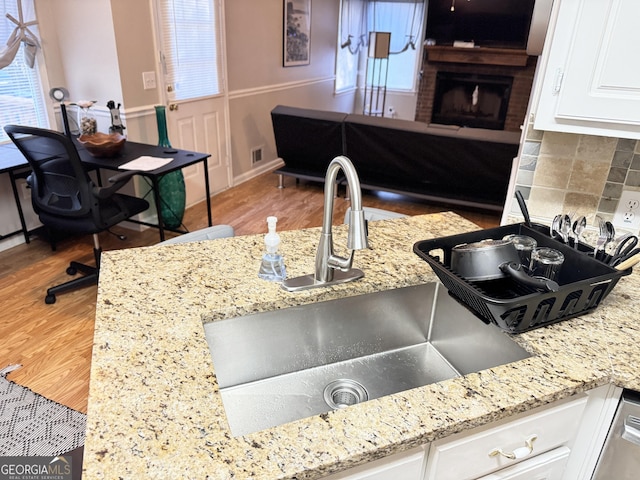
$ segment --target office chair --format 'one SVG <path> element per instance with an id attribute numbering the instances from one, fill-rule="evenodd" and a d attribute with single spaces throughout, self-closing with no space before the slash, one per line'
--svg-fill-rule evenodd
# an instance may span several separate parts
<path id="1" fill-rule="evenodd" d="M 58 132 L 34 127 L 8 125 L 4 127 L 8 135 L 27 160 L 32 170 L 26 181 L 31 190 L 31 198 L 33 207 L 43 225 L 53 230 L 81 234 L 93 234 L 95 267 L 72 261 L 66 271 L 70 275 L 74 275 L 79 271 L 85 275 L 62 284 L 48 288 L 44 303 L 51 304 L 55 303 L 57 294 L 86 286 L 97 284 L 99 273 L 101 251 L 98 233 L 147 209 L 149 205 L 147 201 L 134 197 L 117 193 L 137 171 L 120 172 L 109 179 L 110 186 L 103 187 L 96 186 L 86 172 L 74 143 L 70 138 Z"/>

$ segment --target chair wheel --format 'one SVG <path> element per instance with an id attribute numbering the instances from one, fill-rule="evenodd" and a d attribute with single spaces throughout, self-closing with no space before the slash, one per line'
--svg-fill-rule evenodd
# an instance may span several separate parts
<path id="1" fill-rule="evenodd" d="M 47 294 L 45 298 L 45 304 L 54 304 L 56 301 L 56 296 L 53 294 Z"/>
<path id="2" fill-rule="evenodd" d="M 66 273 L 69 275 L 75 275 L 77 273 L 77 269 L 75 267 L 71 267 L 71 266 L 66 269 Z"/>

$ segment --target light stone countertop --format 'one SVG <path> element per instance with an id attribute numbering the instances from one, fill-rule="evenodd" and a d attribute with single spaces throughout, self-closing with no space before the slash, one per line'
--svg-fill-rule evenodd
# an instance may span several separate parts
<path id="1" fill-rule="evenodd" d="M 96 314 L 84 466 L 86 479 L 124 478 L 313 479 L 395 453 L 611 382 L 619 386 L 640 390 L 640 309 L 635 300 L 640 289 L 637 273 L 622 278 L 613 291 L 593 313 L 519 335 L 517 341 L 535 355 L 528 359 L 366 402 L 326 415 L 319 415 L 241 437 L 231 438 L 202 326 L 203 321 L 213 321 L 249 313 L 435 281 L 431 268 L 411 250 L 414 242 L 474 230 L 478 227 L 451 212 L 370 223 L 370 249 L 356 252 L 354 266 L 363 269 L 366 277 L 353 283 L 295 293 L 284 292 L 279 285 L 256 278 L 263 247 L 263 235 L 248 236 L 202 242 L 111 251 L 103 253 Z M 311 273 L 320 229 L 279 232 L 289 277 Z M 346 229 L 334 226 L 336 253 L 344 253 Z"/>

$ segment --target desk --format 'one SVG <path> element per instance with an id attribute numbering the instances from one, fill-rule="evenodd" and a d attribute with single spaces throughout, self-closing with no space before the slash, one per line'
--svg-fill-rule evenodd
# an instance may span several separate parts
<path id="1" fill-rule="evenodd" d="M 163 175 L 203 161 L 208 220 L 208 225 L 212 227 L 212 220 L 208 163 L 209 154 L 195 152 L 177 149 L 172 149 L 134 142 L 127 141 L 122 151 L 118 156 L 107 158 L 100 158 L 94 157 L 79 143 L 75 142 L 79 154 L 83 162 L 89 170 L 99 170 L 104 169 L 116 171 L 124 164 L 141 156 L 153 156 L 173 159 L 169 164 L 152 171 L 138 173 L 151 181 L 157 216 L 159 224 L 155 224 L 134 220 L 129 221 L 159 229 L 160 241 L 165 240 L 165 230 L 175 231 L 179 233 L 185 233 L 184 231 L 164 228 L 161 215 L 158 182 Z M 25 222 L 16 185 L 15 178 L 25 178 L 30 170 L 26 160 L 13 144 L 0 145 L 0 173 L 8 173 L 10 176 L 14 197 L 20 217 L 22 229 L 0 236 L 0 240 L 22 232 L 27 243 L 29 242 L 29 234 Z"/>
<path id="2" fill-rule="evenodd" d="M 0 147 L 0 173 L 8 173 L 9 176 L 14 198 L 20 219 L 21 229 L 4 234 L 0 234 L 0 240 L 22 233 L 26 243 L 30 243 L 30 234 L 27 228 L 16 184 L 17 178 L 26 178 L 30 172 L 29 164 L 24 157 L 13 144 L 2 144 Z"/>

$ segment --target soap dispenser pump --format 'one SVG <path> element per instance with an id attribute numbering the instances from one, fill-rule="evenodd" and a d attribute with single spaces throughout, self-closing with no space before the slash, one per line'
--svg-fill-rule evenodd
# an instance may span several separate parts
<path id="1" fill-rule="evenodd" d="M 258 275 L 262 279 L 271 281 L 280 282 L 286 278 L 286 271 L 283 258 L 278 252 L 280 242 L 280 238 L 276 231 L 277 217 L 273 216 L 267 217 L 268 231 L 264 239 L 266 252 L 263 255 Z"/>

